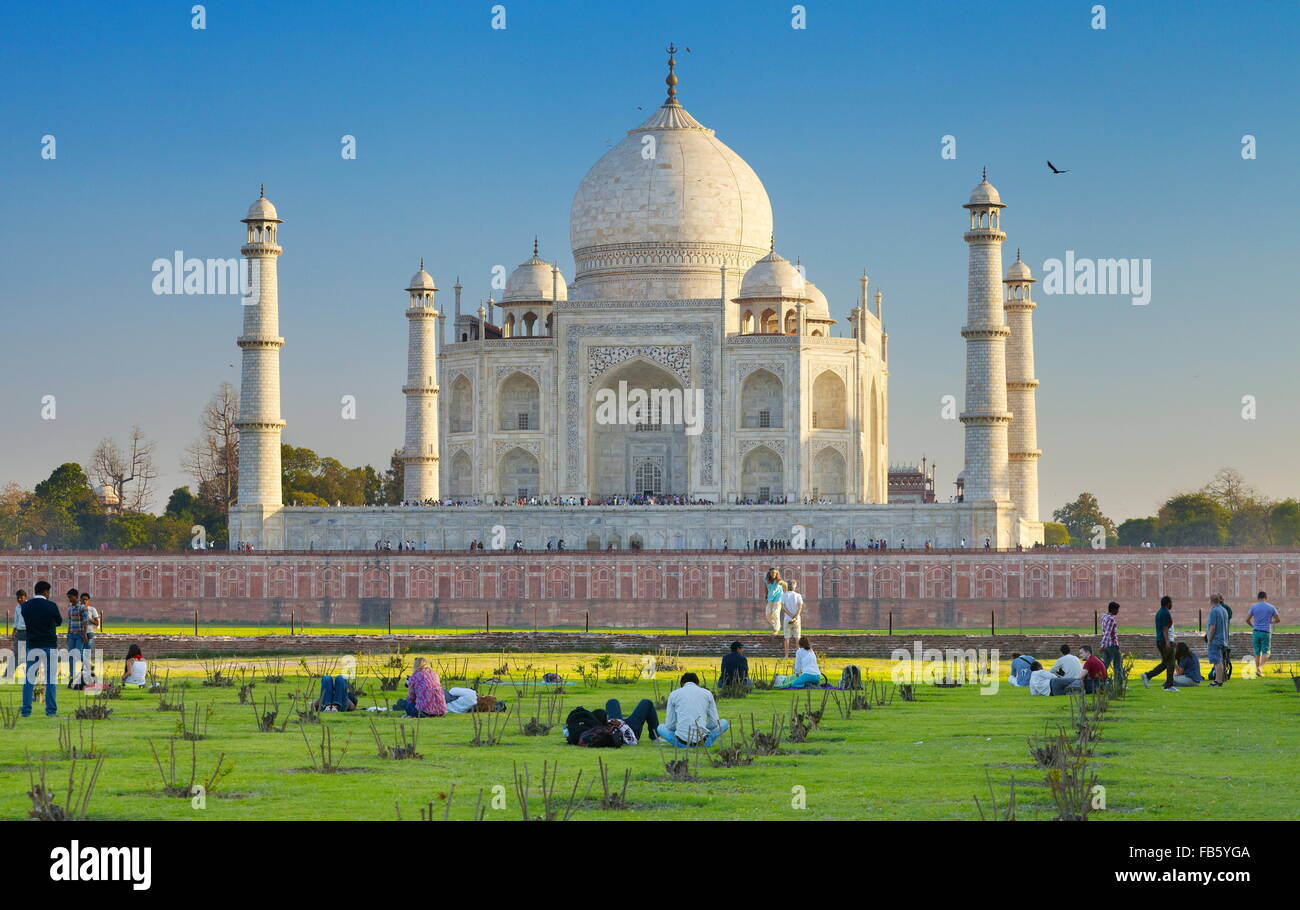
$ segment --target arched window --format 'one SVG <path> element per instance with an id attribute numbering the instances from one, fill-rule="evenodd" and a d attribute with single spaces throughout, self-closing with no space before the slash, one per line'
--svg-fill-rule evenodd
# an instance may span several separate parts
<path id="1" fill-rule="evenodd" d="M 514 372 L 501 385 L 498 399 L 499 430 L 537 430 L 541 428 L 540 419 L 540 393 L 537 381 L 520 372 Z"/>
<path id="2" fill-rule="evenodd" d="M 761 327 L 760 331 L 765 334 L 776 334 L 778 331 L 778 323 L 776 311 L 768 309 L 761 314 Z"/>
<path id="3" fill-rule="evenodd" d="M 783 384 L 777 376 L 765 369 L 759 369 L 750 374 L 743 383 L 741 393 L 741 427 L 747 429 L 756 428 L 783 427 L 784 397 Z"/>
<path id="4" fill-rule="evenodd" d="M 471 383 L 464 375 L 460 375 L 452 384 L 449 405 L 449 433 L 473 432 L 474 403 Z"/>
<path id="5" fill-rule="evenodd" d="M 818 377 L 813 386 L 813 401 L 812 428 L 817 429 L 843 429 L 845 425 L 846 390 L 844 382 L 835 372 L 827 370 Z"/>

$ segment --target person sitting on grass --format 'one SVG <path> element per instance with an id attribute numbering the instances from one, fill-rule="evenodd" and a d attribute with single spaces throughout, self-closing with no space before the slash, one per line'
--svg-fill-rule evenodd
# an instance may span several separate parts
<path id="1" fill-rule="evenodd" d="M 718 684 L 720 689 L 734 685 L 751 688 L 752 684 L 748 675 L 748 664 L 747 659 L 744 655 L 744 645 L 739 641 L 735 641 L 731 644 L 729 653 L 722 658 Z"/>
<path id="2" fill-rule="evenodd" d="M 1022 687 L 1028 686 L 1035 660 L 1032 656 L 1013 652 L 1008 682 L 1013 686 Z"/>
<path id="3" fill-rule="evenodd" d="M 1191 687 L 1198 686 L 1203 680 L 1198 656 L 1194 654 L 1185 642 L 1177 642 L 1175 646 L 1175 659 L 1177 667 L 1173 679 L 1174 687 Z"/>
<path id="4" fill-rule="evenodd" d="M 805 688 L 821 685 L 822 675 L 815 655 L 808 637 L 801 636 L 798 641 L 798 648 L 795 653 L 794 664 L 794 676 L 782 684 L 779 688 Z"/>
<path id="5" fill-rule="evenodd" d="M 313 706 L 316 710 L 326 712 L 344 712 L 356 710 L 357 702 L 350 696 L 348 681 L 344 674 L 331 677 L 327 675 L 320 678 L 320 696 Z"/>
<path id="6" fill-rule="evenodd" d="M 1034 661 L 1032 665 L 1029 686 L 1031 696 L 1043 696 L 1062 695 L 1083 692 L 1080 679 L 1061 676 L 1051 671 L 1044 669 L 1040 662 Z"/>
<path id="7" fill-rule="evenodd" d="M 124 665 L 123 685 L 144 687 L 147 683 L 147 663 L 143 656 L 139 645 L 134 643 L 129 646 Z"/>
<path id="8" fill-rule="evenodd" d="M 706 747 L 711 746 L 729 727 L 729 721 L 719 718 L 716 702 L 712 693 L 700 686 L 698 676 L 692 672 L 682 674 L 679 687 L 668 696 L 666 719 L 656 730 L 659 739 L 675 748 L 686 748 L 702 745 Z"/>
<path id="9" fill-rule="evenodd" d="M 1069 644 L 1061 644 L 1060 649 L 1061 657 L 1056 660 L 1052 669 L 1057 675 L 1073 679 L 1083 678 L 1084 672 L 1082 661 L 1076 656 L 1072 654 Z"/>
<path id="10" fill-rule="evenodd" d="M 1083 684 L 1085 693 L 1091 694 L 1106 686 L 1108 679 L 1108 672 L 1106 664 L 1098 657 L 1094 653 L 1090 645 L 1083 645 L 1080 649 L 1083 656 Z"/>
<path id="11" fill-rule="evenodd" d="M 425 658 L 417 657 L 414 662 L 413 671 L 407 678 L 407 698 L 399 699 L 394 705 L 394 710 L 402 712 L 411 717 L 428 717 L 445 715 L 451 708 L 446 699 L 437 672 L 432 669 Z"/>

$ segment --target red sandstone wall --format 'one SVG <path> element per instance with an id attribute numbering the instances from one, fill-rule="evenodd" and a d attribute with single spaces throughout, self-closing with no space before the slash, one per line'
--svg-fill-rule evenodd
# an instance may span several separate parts
<path id="1" fill-rule="evenodd" d="M 1161 595 L 1174 597 L 1176 623 L 1187 629 L 1210 593 L 1221 592 L 1235 608 L 1251 602 L 1257 589 L 1265 589 L 1287 623 L 1300 623 L 1300 551 L 1130 550 L 993 553 L 981 551 L 931 552 L 790 552 L 774 554 L 662 551 L 531 553 L 256 553 L 0 552 L 0 592 L 32 587 L 37 579 L 49 579 L 58 595 L 69 587 L 89 589 L 106 617 L 191 620 L 196 609 L 205 622 L 235 621 L 289 624 L 290 613 L 307 623 L 384 625 L 391 614 L 393 624 L 483 628 L 486 613 L 494 628 L 549 626 L 629 628 L 680 628 L 689 619 L 692 628 L 753 628 L 760 624 L 762 575 L 771 564 L 798 581 L 808 601 L 808 628 L 887 628 L 891 612 L 896 629 L 936 627 L 986 629 L 991 619 L 1008 633 L 1023 625 L 1091 626 L 1094 612 L 1113 599 L 1125 604 L 1125 625 L 1149 616 Z"/>

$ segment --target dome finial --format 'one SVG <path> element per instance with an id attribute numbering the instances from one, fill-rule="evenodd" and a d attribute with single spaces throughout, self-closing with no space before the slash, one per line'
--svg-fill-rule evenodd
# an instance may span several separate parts
<path id="1" fill-rule="evenodd" d="M 677 92 L 676 87 L 678 80 L 675 74 L 675 56 L 677 49 L 674 43 L 670 42 L 666 49 L 669 56 L 668 61 L 668 74 L 665 80 L 668 87 L 667 97 L 664 103 L 665 106 L 674 106 L 678 104 L 676 97 Z"/>
<path id="2" fill-rule="evenodd" d="M 264 198 L 264 183 L 260 184 L 259 198 Z"/>
<path id="3" fill-rule="evenodd" d="M 419 268 L 422 272 L 424 269 L 424 258 L 420 256 L 419 264 Z"/>
<path id="4" fill-rule="evenodd" d="M 1021 261 L 1021 249 L 1017 247 L 1017 256 L 1016 261 L 1019 262 Z"/>
<path id="5" fill-rule="evenodd" d="M 538 248 L 538 237 L 539 236 L 535 235 L 534 242 L 533 256 L 537 258 L 539 253 Z"/>
<path id="6" fill-rule="evenodd" d="M 775 249 L 774 232 L 770 236 L 770 253 L 774 253 Z"/>
<path id="7" fill-rule="evenodd" d="M 982 170 L 982 182 L 987 183 L 987 168 L 985 165 Z"/>

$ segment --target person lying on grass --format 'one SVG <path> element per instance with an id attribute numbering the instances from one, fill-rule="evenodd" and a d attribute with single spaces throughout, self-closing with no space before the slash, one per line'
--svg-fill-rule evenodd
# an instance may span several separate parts
<path id="1" fill-rule="evenodd" d="M 659 718 L 654 704 L 648 699 L 641 699 L 632 713 L 625 718 L 618 699 L 609 699 L 604 710 L 598 709 L 590 711 L 580 706 L 569 713 L 563 733 L 567 743 L 590 748 L 614 748 L 637 745 L 644 729 L 648 729 L 652 741 L 658 738 Z"/>
<path id="2" fill-rule="evenodd" d="M 326 712 L 344 712 L 357 710 L 357 701 L 351 697 L 347 678 L 343 675 L 332 676 L 322 676 L 320 682 L 320 695 L 318 700 L 312 705 L 316 710 Z"/>

